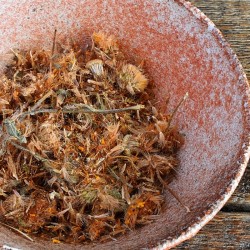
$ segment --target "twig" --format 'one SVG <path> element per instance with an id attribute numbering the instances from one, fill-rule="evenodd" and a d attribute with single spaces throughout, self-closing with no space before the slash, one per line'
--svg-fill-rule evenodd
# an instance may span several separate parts
<path id="1" fill-rule="evenodd" d="M 37 102 L 30 110 L 31 112 L 35 110 L 48 98 L 53 94 L 53 90 L 51 90 L 46 94 L 38 101 Z"/>
<path id="2" fill-rule="evenodd" d="M 39 109 L 41 110 L 37 110 L 24 112 L 21 114 L 21 118 L 19 119 L 21 119 L 26 116 L 29 115 L 34 115 L 42 113 L 56 113 L 61 109 Z"/>
<path id="3" fill-rule="evenodd" d="M 46 159 L 39 155 L 24 147 L 12 141 L 10 141 L 8 142 L 17 148 L 24 151 L 29 153 L 30 154 L 35 158 L 40 161 L 44 162 L 47 161 L 51 161 L 48 159 Z"/>
<path id="4" fill-rule="evenodd" d="M 22 118 L 28 115 L 35 115 L 41 113 L 56 113 L 60 111 L 63 113 L 87 113 L 106 114 L 110 114 L 123 112 L 128 111 L 139 110 L 144 108 L 144 105 L 137 105 L 123 108 L 115 109 L 96 109 L 88 105 L 82 104 L 84 105 L 78 106 L 80 107 L 65 108 L 65 107 L 61 109 L 43 109 L 31 111 L 26 112 L 22 113 L 21 118 Z"/>
<path id="5" fill-rule="evenodd" d="M 174 191 L 169 188 L 167 184 L 162 178 L 160 175 L 159 171 L 156 171 L 157 176 L 159 180 L 164 187 L 165 188 L 166 188 L 169 193 L 178 201 L 181 205 L 182 206 L 186 209 L 187 212 L 190 212 L 190 209 L 181 202 L 180 198 L 176 195 Z"/>
<path id="6" fill-rule="evenodd" d="M 168 125 L 168 129 L 170 126 L 174 116 L 178 110 L 179 108 L 188 97 L 189 96 L 188 91 L 183 97 L 174 110 L 171 115 L 169 119 Z"/>
<path id="7" fill-rule="evenodd" d="M 89 218 L 99 219 L 106 218 L 110 216 L 110 213 L 104 213 L 106 214 L 96 215 L 88 215 Z"/>
<path id="8" fill-rule="evenodd" d="M 52 64 L 53 58 L 52 60 L 54 53 L 55 47 L 56 37 L 57 29 L 55 29 L 54 32 L 53 43 L 51 52 L 50 67 L 50 72 L 52 72 Z"/>
<path id="9" fill-rule="evenodd" d="M 106 83 L 104 82 L 100 82 L 89 79 L 87 81 L 88 83 L 100 86 L 102 86 Z"/>
<path id="10" fill-rule="evenodd" d="M 64 113 L 93 113 L 106 114 L 110 114 L 123 112 L 128 111 L 139 110 L 144 108 L 144 105 L 137 105 L 123 108 L 115 109 L 108 109 L 110 110 L 102 109 L 96 109 L 90 106 L 86 105 L 81 105 L 81 106 L 74 108 L 63 108 L 62 111 Z"/>
<path id="11" fill-rule="evenodd" d="M 55 162 L 49 159 L 44 158 L 41 156 L 22 146 L 12 141 L 10 141 L 8 142 L 17 148 L 24 151 L 29 153 L 30 154 L 39 161 L 41 161 L 43 164 L 43 166 L 47 171 L 52 172 L 52 170 L 54 174 L 59 174 L 60 172 L 60 171 L 54 168 L 49 164 L 47 163 L 50 162 Z"/>
<path id="12" fill-rule="evenodd" d="M 32 112 L 36 110 L 45 100 L 53 94 L 53 90 L 51 90 L 40 99 L 35 104 L 30 110 L 29 112 Z M 20 113 L 15 117 L 15 121 L 17 118 L 19 121 L 23 121 L 23 119 L 24 119 L 26 115 L 22 115 L 28 112 L 22 112 L 24 113 Z"/>
<path id="13" fill-rule="evenodd" d="M 9 228 L 19 233 L 29 240 L 33 242 L 34 242 L 34 240 L 26 234 L 23 232 L 19 230 L 18 229 L 11 226 L 2 222 L 0 222 L 0 224 Z"/>
<path id="14" fill-rule="evenodd" d="M 35 65 L 32 53 L 32 51 L 30 51 L 30 56 L 32 68 L 35 69 Z"/>

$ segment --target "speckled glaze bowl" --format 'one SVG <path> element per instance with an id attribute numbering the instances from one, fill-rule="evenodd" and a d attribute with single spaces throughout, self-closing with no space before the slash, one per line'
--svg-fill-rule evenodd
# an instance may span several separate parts
<path id="1" fill-rule="evenodd" d="M 45 0 L 10 0 L 1 2 L 0 9 L 0 47 L 1 65 L 5 64 L 6 54 L 13 48 L 28 49 L 38 47 L 47 47 L 51 48 L 54 28 L 58 29 L 58 41 L 70 37 L 81 42 L 85 47 L 86 37 L 94 31 L 102 30 L 116 35 L 127 55 L 137 61 L 145 60 L 146 68 L 151 80 L 156 84 L 155 93 L 161 107 L 172 110 L 181 98 L 188 92 L 190 97 L 180 109 L 175 121 L 179 128 L 185 135 L 185 143 L 179 155 L 181 163 L 177 171 L 176 179 L 170 184 L 170 188 L 177 194 L 184 205 L 190 208 L 190 213 L 174 198 L 166 191 L 166 206 L 159 220 L 154 223 L 120 237 L 115 241 L 91 244 L 82 246 L 78 245 L 55 244 L 41 240 L 29 241 L 1 226 L 0 231 L 0 244 L 21 249 L 113 249 L 168 249 L 193 236 L 218 212 L 234 191 L 242 176 L 249 158 L 249 133 L 250 129 L 249 98 L 249 88 L 246 77 L 236 56 L 213 23 L 202 13 L 188 2 L 181 0 L 70 0 L 53 1 Z M 170 104 L 166 108 L 166 100 L 170 95 Z"/>

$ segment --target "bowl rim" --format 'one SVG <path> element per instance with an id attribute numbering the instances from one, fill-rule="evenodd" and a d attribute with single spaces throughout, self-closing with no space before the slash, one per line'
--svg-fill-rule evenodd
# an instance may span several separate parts
<path id="1" fill-rule="evenodd" d="M 226 188 L 226 192 L 220 195 L 220 198 L 216 201 L 205 211 L 205 215 L 199 219 L 199 221 L 194 223 L 186 229 L 178 236 L 170 240 L 166 240 L 165 242 L 160 244 L 156 247 L 152 248 L 152 250 L 165 250 L 170 249 L 189 239 L 193 237 L 211 220 L 215 217 L 215 216 L 227 202 L 235 190 L 239 183 L 244 173 L 248 163 L 250 156 L 250 136 L 245 136 L 242 142 L 242 150 L 239 156 L 238 169 L 234 178 L 230 182 Z M 243 112 L 245 115 L 245 119 L 246 123 L 243 129 L 245 132 L 246 130 L 250 133 L 250 109 L 249 105 L 250 101 L 250 88 L 248 80 L 243 68 L 236 54 L 231 47 L 228 41 L 224 37 L 222 33 L 216 26 L 203 12 L 190 2 L 186 0 L 174 0 L 176 3 L 181 5 L 185 8 L 195 17 L 200 21 L 207 25 L 209 29 L 218 40 L 223 48 L 228 54 L 236 66 L 235 70 L 239 72 L 241 83 L 245 88 L 243 99 L 246 101 L 243 105 Z"/>

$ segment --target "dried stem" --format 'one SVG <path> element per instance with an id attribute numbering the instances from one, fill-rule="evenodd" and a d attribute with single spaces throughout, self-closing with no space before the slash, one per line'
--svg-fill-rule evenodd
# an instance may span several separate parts
<path id="1" fill-rule="evenodd" d="M 129 107 L 121 108 L 117 109 L 113 109 L 105 110 L 107 109 L 100 110 L 102 109 L 96 109 L 88 105 L 84 104 L 78 107 L 66 108 L 65 107 L 61 109 L 43 109 L 25 112 L 21 114 L 21 118 L 22 118 L 28 115 L 34 115 L 42 113 L 56 113 L 60 111 L 63 113 L 72 113 L 70 114 L 77 113 L 85 113 L 104 114 L 111 114 L 124 112 L 129 111 L 139 110 L 144 108 L 144 105 L 137 105 Z"/>
<path id="2" fill-rule="evenodd" d="M 46 94 L 38 101 L 37 102 L 30 110 L 31 112 L 35 110 L 39 107 L 40 107 L 43 102 L 53 94 L 53 90 L 51 90 Z"/>
<path id="3" fill-rule="evenodd" d="M 55 49 L 56 38 L 57 30 L 56 28 L 54 31 L 53 43 L 51 52 L 50 67 L 50 72 L 52 72 L 52 69 L 53 57 Z"/>
<path id="4" fill-rule="evenodd" d="M 173 112 L 171 113 L 168 123 L 168 129 L 169 129 L 174 116 L 175 116 L 175 115 L 179 108 L 188 97 L 189 96 L 188 91 L 183 97 L 176 107 L 175 108 Z"/>
<path id="5" fill-rule="evenodd" d="M 129 111 L 139 110 L 144 108 L 144 105 L 137 105 L 129 107 L 122 108 L 116 109 L 111 109 L 107 110 L 103 109 L 104 110 L 99 109 L 96 109 L 88 105 L 81 105 L 81 107 L 73 108 L 63 108 L 62 111 L 64 113 L 88 113 L 105 114 L 111 114 L 124 112 Z"/>
<path id="6" fill-rule="evenodd" d="M 8 142 L 17 148 L 23 151 L 27 152 L 33 156 L 33 157 L 42 162 L 53 162 L 49 159 L 47 159 L 43 157 L 38 154 L 37 154 L 26 148 L 12 141 L 10 141 Z M 53 169 L 52 167 L 49 168 Z"/>
<path id="7" fill-rule="evenodd" d="M 157 174 L 157 178 L 158 178 L 160 182 L 169 193 L 178 201 L 181 205 L 182 206 L 186 209 L 187 212 L 190 212 L 190 209 L 182 203 L 180 199 L 174 191 L 168 187 L 167 183 L 163 180 L 158 170 L 156 173 Z"/>
<path id="8" fill-rule="evenodd" d="M 10 141 L 8 142 L 17 148 L 23 151 L 27 152 L 33 156 L 33 157 L 39 161 L 41 161 L 43 164 L 43 168 L 50 172 L 53 172 L 55 174 L 59 174 L 60 172 L 60 171 L 52 167 L 49 163 L 50 162 L 55 162 L 53 161 L 45 158 L 36 153 L 35 153 L 28 149 L 12 141 Z"/>
<path id="9" fill-rule="evenodd" d="M 0 222 L 0 224 L 13 230 L 22 235 L 29 240 L 33 242 L 34 242 L 34 240 L 26 234 L 18 229 L 11 226 L 2 222 Z"/>

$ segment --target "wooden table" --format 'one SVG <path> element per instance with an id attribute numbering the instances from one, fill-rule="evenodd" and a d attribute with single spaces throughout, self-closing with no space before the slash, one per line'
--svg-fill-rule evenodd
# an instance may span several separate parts
<path id="1" fill-rule="evenodd" d="M 235 193 L 217 216 L 198 233 L 195 237 L 175 248 L 176 249 L 195 249 L 199 250 L 206 249 L 250 249 L 250 164 L 249 164 L 244 176 Z M 250 0 L 191 0 L 192 3 L 203 11 L 216 25 L 222 32 L 238 56 L 244 68 L 248 78 L 250 81 Z"/>

